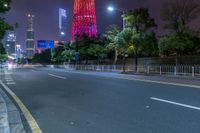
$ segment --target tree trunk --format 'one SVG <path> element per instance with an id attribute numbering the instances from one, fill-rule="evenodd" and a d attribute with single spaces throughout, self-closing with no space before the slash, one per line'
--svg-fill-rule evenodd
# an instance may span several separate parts
<path id="1" fill-rule="evenodd" d="M 136 48 L 135 55 L 135 73 L 137 73 L 138 67 L 138 55 L 137 50 Z"/>
<path id="2" fill-rule="evenodd" d="M 118 51 L 119 50 L 115 49 L 115 55 L 113 64 L 116 65 L 118 58 Z"/>
<path id="3" fill-rule="evenodd" d="M 126 70 L 125 68 L 126 62 L 125 52 L 123 55 L 123 71 L 125 74 Z"/>

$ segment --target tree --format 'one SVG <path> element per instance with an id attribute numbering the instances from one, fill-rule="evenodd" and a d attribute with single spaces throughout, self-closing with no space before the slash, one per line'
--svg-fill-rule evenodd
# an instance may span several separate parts
<path id="1" fill-rule="evenodd" d="M 151 17 L 147 8 L 140 8 L 138 9 L 132 10 L 125 13 L 123 16 L 126 23 L 126 27 L 130 28 L 131 29 L 135 32 L 132 37 L 132 44 L 135 50 L 135 72 L 137 72 L 138 58 L 138 53 L 141 46 L 144 41 L 143 41 L 145 36 L 149 31 L 151 29 L 157 26 L 155 23 L 155 20 Z"/>
<path id="2" fill-rule="evenodd" d="M 69 43 L 65 43 L 60 46 L 63 46 L 64 48 L 64 52 L 63 50 L 61 54 L 62 56 L 64 61 L 65 61 L 66 63 L 67 59 L 70 65 L 71 61 L 75 60 L 76 48 L 76 43 L 72 42 L 73 43 L 67 42 Z"/>
<path id="3" fill-rule="evenodd" d="M 200 7 L 198 3 L 193 0 L 176 0 L 172 1 L 165 3 L 161 11 L 161 17 L 163 21 L 165 21 L 164 29 L 168 29 L 172 31 L 176 33 L 175 34 L 180 36 L 184 34 L 185 30 L 186 30 L 189 28 L 188 25 L 190 22 L 197 18 L 197 17 L 200 12 Z"/>
<path id="4" fill-rule="evenodd" d="M 111 51 L 109 50 L 114 50 L 115 54 L 113 55 L 115 55 L 114 59 L 113 64 L 116 64 L 118 59 L 118 48 L 116 43 L 115 42 L 116 36 L 120 33 L 120 29 L 119 26 L 115 25 L 111 25 L 107 28 L 106 35 L 106 36 L 109 41 L 107 47 L 108 50 Z"/>
<path id="5" fill-rule="evenodd" d="M 159 52 L 158 47 L 158 42 L 155 32 L 150 32 L 146 33 L 143 37 L 141 45 L 142 46 L 138 48 L 140 49 L 138 50 L 140 55 L 143 56 L 158 56 L 158 50 Z"/>
<path id="6" fill-rule="evenodd" d="M 60 63 L 64 61 L 63 54 L 62 53 L 65 49 L 64 50 L 64 46 L 59 46 L 59 47 L 52 49 L 51 54 L 51 60 L 55 63 Z"/>
<path id="7" fill-rule="evenodd" d="M 9 24 L 5 22 L 5 18 L 0 17 L 0 40 L 2 40 L 5 34 L 6 30 L 8 30 L 12 28 Z M 0 13 L 4 13 L 10 10 L 10 4 L 11 0 L 1 0 L 0 5 Z"/>
<path id="8" fill-rule="evenodd" d="M 39 54 L 35 54 L 33 58 L 33 62 L 36 63 L 48 64 L 51 63 L 51 49 L 48 49 Z"/>
<path id="9" fill-rule="evenodd" d="M 9 25 L 9 24 L 5 22 L 5 18 L 0 17 L 0 41 L 1 43 L 1 41 L 3 38 L 6 32 L 6 30 L 9 30 L 13 28 Z M 10 4 L 11 0 L 1 0 L 0 3 L 0 14 L 4 13 L 10 10 Z M 7 57 L 5 49 L 3 46 L 4 45 L 0 43 L 0 55 L 0 60 L 3 61 L 7 60 Z"/>
<path id="10" fill-rule="evenodd" d="M 159 42 L 159 50 L 161 54 L 166 55 L 174 55 L 174 54 L 178 56 L 184 55 L 195 54 L 195 50 L 194 49 L 198 47 L 197 45 L 199 41 L 198 36 L 198 34 L 193 33 L 192 35 L 192 33 L 185 36 L 181 36 L 181 37 L 177 35 L 173 35 L 167 36 L 162 37 Z"/>
<path id="11" fill-rule="evenodd" d="M 11 0 L 1 0 L 0 5 L 0 13 L 4 13 L 10 10 L 10 6 Z"/>
<path id="12" fill-rule="evenodd" d="M 105 58 L 107 56 L 106 49 L 106 39 L 103 37 L 97 36 L 99 37 L 91 37 L 84 35 L 83 37 L 82 35 L 78 41 L 78 51 L 80 55 L 81 60 L 85 60 L 87 65 L 88 61 L 89 60 L 97 60 L 98 62 L 99 63 L 101 59 Z"/>
<path id="13" fill-rule="evenodd" d="M 131 10 L 129 11 L 124 14 L 123 16 L 126 23 L 125 25 L 130 28 L 136 30 L 136 32 L 141 34 L 144 33 L 150 29 L 153 29 L 151 28 L 158 26 L 155 24 L 155 20 L 150 16 L 148 8 L 137 8 L 139 9 Z"/>
<path id="14" fill-rule="evenodd" d="M 0 62 L 3 62 L 7 60 L 8 59 L 5 48 L 4 47 L 2 43 L 0 43 Z"/>
<path id="15" fill-rule="evenodd" d="M 132 48 L 132 52 L 133 50 L 135 54 L 136 53 L 135 48 L 138 43 L 135 41 L 139 41 L 137 39 L 137 35 L 138 35 L 135 30 L 129 29 L 131 28 L 127 28 L 125 29 L 118 34 L 115 38 L 114 44 L 115 43 L 119 53 L 123 56 L 123 70 L 125 73 L 125 63 L 126 63 L 125 61 L 127 53 L 129 53 L 131 48 Z"/>

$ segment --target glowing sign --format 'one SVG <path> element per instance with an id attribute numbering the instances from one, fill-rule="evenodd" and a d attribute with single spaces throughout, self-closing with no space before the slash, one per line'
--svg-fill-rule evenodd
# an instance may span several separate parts
<path id="1" fill-rule="evenodd" d="M 54 48 L 55 45 L 54 40 L 38 40 L 38 48 L 43 49 L 49 49 Z"/>

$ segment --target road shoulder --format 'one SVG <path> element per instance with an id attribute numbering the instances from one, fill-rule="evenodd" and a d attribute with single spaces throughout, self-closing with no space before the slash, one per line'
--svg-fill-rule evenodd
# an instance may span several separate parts
<path id="1" fill-rule="evenodd" d="M 3 124 L 4 125 L 3 128 L 1 127 L 0 126 L 0 132 L 3 133 L 25 133 L 24 126 L 23 126 L 21 118 L 20 113 L 17 108 L 7 95 L 1 88 L 0 91 L 0 97 L 3 99 L 4 103 L 3 109 L 2 107 L 1 110 L 2 111 L 4 112 L 0 112 L 0 115 L 4 115 L 3 120 L 3 121 L 0 122 L 0 125 L 1 126 L 1 124 Z M 1 122 L 2 122 L 4 123 L 2 123 Z"/>

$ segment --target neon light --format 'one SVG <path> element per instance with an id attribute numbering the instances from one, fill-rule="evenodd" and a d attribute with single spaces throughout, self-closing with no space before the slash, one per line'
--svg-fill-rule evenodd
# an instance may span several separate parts
<path id="1" fill-rule="evenodd" d="M 90 37 L 98 35 L 97 34 L 97 30 L 96 17 L 95 4 L 94 0 L 74 0 L 74 8 L 72 22 L 72 40 L 76 40 L 74 39 L 78 36 L 85 35 L 83 34 L 90 36 Z"/>

